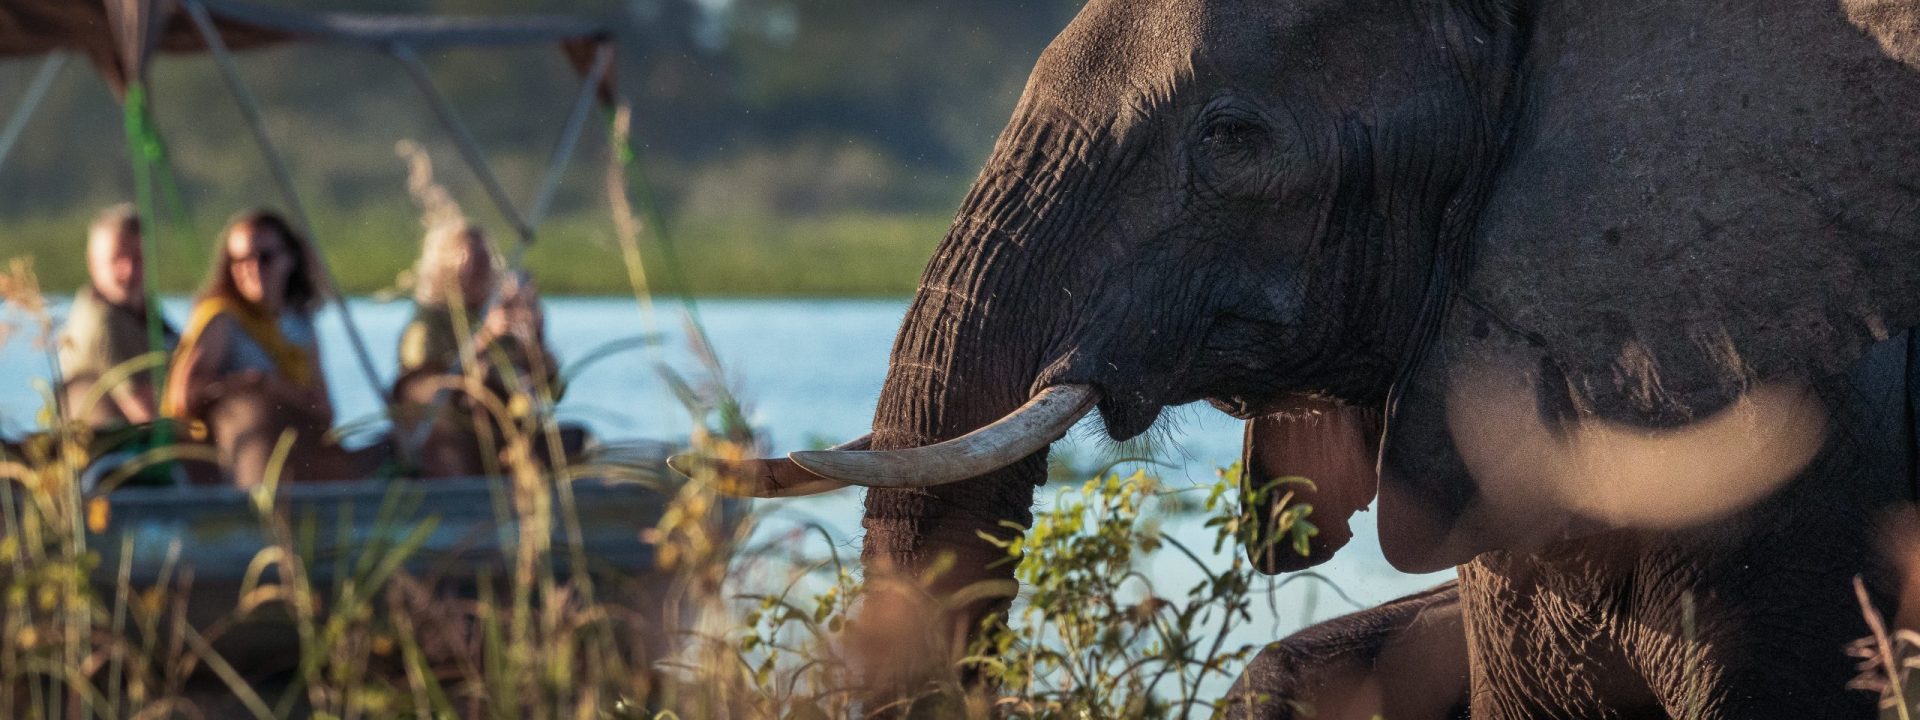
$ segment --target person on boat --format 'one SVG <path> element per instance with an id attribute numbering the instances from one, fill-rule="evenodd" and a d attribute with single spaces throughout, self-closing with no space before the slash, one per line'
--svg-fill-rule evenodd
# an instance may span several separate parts
<path id="1" fill-rule="evenodd" d="M 401 336 L 398 355 L 402 375 L 419 371 L 445 373 L 469 366 L 505 365 L 520 374 L 533 373 L 528 382 L 555 379 L 553 356 L 545 343 L 544 320 L 536 286 L 530 277 L 517 273 L 498 280 L 492 264 L 493 255 L 484 231 L 468 222 L 440 226 L 427 234 L 416 270 L 415 309 Z M 490 308 L 487 301 L 497 289 L 500 296 Z M 471 357 L 464 356 L 463 345 L 473 353 Z"/>
<path id="2" fill-rule="evenodd" d="M 402 374 L 423 370 L 430 373 L 444 373 L 467 364 L 462 359 L 463 338 L 472 338 L 494 286 L 494 272 L 490 247 L 482 230 L 463 221 L 441 225 L 429 231 L 423 241 L 421 256 L 416 264 L 415 305 L 413 315 L 402 332 L 398 355 Z"/>
<path id="3" fill-rule="evenodd" d="M 401 373 L 392 392 L 400 412 L 397 436 L 402 443 L 418 437 L 415 453 L 422 477 L 446 477 L 482 474 L 497 470 L 500 451 L 506 446 L 501 414 L 545 397 L 556 401 L 560 393 L 558 364 L 545 342 L 544 317 L 533 281 L 517 274 L 499 282 L 491 262 L 493 256 L 482 229 L 461 221 L 429 231 L 416 270 L 416 305 L 413 317 L 402 332 L 399 351 Z M 585 435 L 573 429 L 562 429 L 569 448 Z M 474 394 L 483 389 L 488 397 L 478 403 Z M 510 413 L 525 417 L 541 418 L 541 413 Z M 420 429 L 420 422 L 431 422 L 430 428 Z"/>
<path id="4" fill-rule="evenodd" d="M 121 371 L 125 378 L 110 377 L 110 371 L 155 350 L 152 331 L 159 331 L 162 352 L 170 352 L 178 340 L 176 331 L 163 317 L 151 316 L 144 284 L 141 222 L 131 205 L 121 204 L 103 210 L 88 228 L 86 254 L 90 283 L 77 293 L 59 339 L 57 355 L 61 378 L 61 394 L 66 411 L 96 429 L 150 423 L 160 415 L 151 372 L 127 366 Z M 96 387 L 104 379 L 109 385 L 96 393 Z"/>
<path id="5" fill-rule="evenodd" d="M 262 481 L 277 444 L 290 430 L 292 440 L 282 480 L 326 480 L 359 477 L 371 472 L 379 461 L 361 454 L 349 453 L 324 438 L 333 420 L 332 403 L 321 365 L 314 315 L 323 300 L 312 248 L 283 218 L 266 210 L 240 214 L 220 235 L 209 276 L 196 301 L 169 375 L 165 408 L 167 415 L 202 425 L 219 452 L 221 464 L 239 487 L 251 487 Z"/>
<path id="6" fill-rule="evenodd" d="M 475 342 L 485 387 L 534 440 L 531 449 L 535 461 L 547 466 L 559 457 L 577 457 L 592 440 L 585 427 L 565 422 L 556 423 L 560 447 L 553 448 L 542 430 L 566 389 L 558 360 L 547 343 L 545 316 L 535 279 L 524 273 L 516 273 L 506 276 L 498 292 L 499 299 L 488 312 Z"/>
<path id="7" fill-rule="evenodd" d="M 558 373 L 558 362 L 546 343 L 545 316 L 539 297 L 537 284 L 529 274 L 515 273 L 506 277 L 501 284 L 499 301 L 488 311 L 475 342 L 482 365 L 491 365 L 489 384 L 502 396 L 512 392 L 550 393 L 555 402 L 564 392 Z"/>

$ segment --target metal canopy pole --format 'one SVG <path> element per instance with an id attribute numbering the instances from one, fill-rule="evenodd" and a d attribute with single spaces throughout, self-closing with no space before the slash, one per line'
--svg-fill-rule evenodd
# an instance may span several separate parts
<path id="1" fill-rule="evenodd" d="M 13 114 L 9 117 L 4 130 L 0 130 L 0 166 L 4 166 L 5 161 L 50 88 L 53 81 L 64 65 L 67 57 L 64 53 L 54 52 L 47 57 L 25 91 Z"/>
<path id="2" fill-rule="evenodd" d="M 516 208 L 492 172 L 476 141 L 461 121 L 450 103 L 433 82 L 426 66 L 408 44 L 393 44 L 388 51 L 402 63 L 428 100 L 436 116 L 452 136 L 464 160 L 479 179 L 496 208 L 511 223 L 523 246 L 532 245 L 534 237 L 532 226 Z"/>
<path id="3" fill-rule="evenodd" d="M 561 135 L 549 159 L 547 172 L 527 216 L 529 226 L 536 228 L 541 224 L 550 208 L 565 169 L 569 163 L 587 117 L 592 109 L 600 84 L 611 67 L 614 55 L 613 45 L 603 42 L 597 47 L 594 60 L 562 130 Z"/>
<path id="4" fill-rule="evenodd" d="M 206 10 L 199 0 L 181 0 L 206 44 L 270 168 L 273 177 L 298 226 L 312 237 L 313 227 L 296 191 L 290 174 L 283 159 L 268 134 L 256 101 L 243 82 L 230 52 Z M 348 306 L 347 300 L 316 243 L 312 255 L 339 310 L 360 366 L 368 381 L 378 396 L 385 398 L 387 394 L 362 336 Z"/>
<path id="5" fill-rule="evenodd" d="M 518 267 L 534 240 L 534 229 L 546 214 L 564 168 L 568 164 L 601 80 L 611 68 L 614 48 L 603 43 L 596 51 L 596 56 L 549 160 L 548 169 L 529 215 L 521 215 L 492 171 L 477 143 L 445 96 L 439 91 L 425 65 L 411 47 L 405 44 L 395 44 L 387 49 L 405 67 L 428 101 L 437 118 L 452 137 L 463 159 L 480 181 L 497 210 L 513 225 L 520 242 L 507 253 L 494 253 L 495 270 L 502 273 Z M 401 444 L 407 449 L 424 447 L 430 426 L 423 424 Z M 483 317 L 499 303 L 501 286 L 496 285 L 490 292 L 484 306 Z M 450 397 L 444 392 L 436 393 L 433 412 L 437 414 Z"/>

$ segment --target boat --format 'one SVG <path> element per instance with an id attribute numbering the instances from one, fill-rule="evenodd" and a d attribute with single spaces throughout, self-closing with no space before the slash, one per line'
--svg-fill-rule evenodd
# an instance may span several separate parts
<path id="1" fill-rule="evenodd" d="M 684 481 L 664 466 L 674 444 L 642 441 L 617 444 L 618 453 L 591 459 L 600 472 L 540 479 L 530 491 L 499 477 L 416 481 L 380 479 L 286 485 L 268 497 L 229 486 L 183 484 L 92 490 L 85 495 L 88 548 L 99 555 L 90 579 L 104 598 L 117 591 L 181 583 L 190 575 L 187 612 L 196 627 L 226 620 L 260 582 L 278 582 L 287 565 L 273 559 L 294 538 L 299 571 L 313 588 L 337 588 L 365 571 L 368 557 L 406 547 L 405 572 L 455 596 L 470 597 L 509 575 L 530 544 L 551 548 L 541 554 L 542 571 L 562 581 L 586 573 L 607 593 L 641 606 L 659 606 L 667 583 L 656 564 L 654 533 Z M 0 58 L 48 57 L 0 133 L 0 167 L 66 56 L 87 58 L 126 106 L 131 139 L 157 134 L 144 101 L 147 71 L 159 53 L 209 52 L 250 126 L 291 215 L 304 230 L 311 230 L 287 171 L 235 66 L 239 51 L 288 43 L 318 43 L 389 54 L 412 79 L 524 247 L 529 244 L 591 110 L 621 104 L 612 84 L 613 36 L 602 24 L 574 17 L 430 17 L 297 11 L 224 0 L 12 0 L 0 6 Z M 451 48 L 543 44 L 560 48 L 578 74 L 580 89 L 563 119 L 549 169 L 526 209 L 510 202 L 452 106 L 439 94 L 417 52 Z M 552 508 L 571 508 L 544 533 L 528 534 L 511 505 L 529 493 L 546 493 Z M 368 382 L 385 389 L 342 297 L 335 294 Z M 258 653 L 285 655 L 289 638 L 271 632 L 241 632 Z M 715 505 L 715 532 L 727 533 L 737 526 L 746 506 L 728 499 Z M 134 152 L 135 173 L 161 175 L 141 152 Z M 229 661 L 244 668 L 253 654 L 222 647 Z"/>
<path id="2" fill-rule="evenodd" d="M 508 508 L 513 490 L 506 479 L 473 477 L 423 480 L 372 479 L 287 485 L 273 494 L 274 509 L 288 522 L 312 524 L 305 561 L 309 583 L 325 587 L 352 574 L 351 567 L 369 548 L 392 548 L 404 545 L 418 528 L 429 527 L 403 565 L 411 575 L 471 581 L 488 572 L 500 577 L 520 542 L 520 518 Z M 275 542 L 254 493 L 231 486 L 130 486 L 89 496 L 90 531 L 100 556 L 98 572 L 106 580 L 124 565 L 134 586 L 145 587 L 160 582 L 172 567 L 193 568 L 195 584 L 241 585 L 264 547 Z M 653 533 L 677 489 L 664 463 L 674 446 L 658 442 L 643 453 L 629 453 L 623 478 L 592 477 L 567 480 L 542 479 L 545 493 L 557 496 L 564 488 L 573 499 L 549 498 L 552 508 L 574 505 L 569 518 L 554 518 L 546 538 L 558 574 L 570 574 L 569 521 L 578 527 L 581 554 L 598 570 L 626 576 L 641 576 L 653 570 Z"/>

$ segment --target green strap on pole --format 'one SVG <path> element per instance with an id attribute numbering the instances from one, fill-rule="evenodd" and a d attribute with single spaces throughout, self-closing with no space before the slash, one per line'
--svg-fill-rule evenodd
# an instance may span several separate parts
<path id="1" fill-rule="evenodd" d="M 157 218 L 154 179 L 156 168 L 165 166 L 167 161 L 164 145 L 154 127 L 143 78 L 135 78 L 126 89 L 123 110 L 123 122 L 128 143 L 134 176 L 137 208 L 143 223 L 141 241 L 143 277 L 147 314 L 146 320 L 149 351 L 165 351 L 164 322 L 156 289 L 156 238 L 160 224 L 153 221 Z M 169 363 L 162 363 L 152 370 L 152 386 L 154 406 L 158 410 L 165 395 Z M 156 423 L 155 445 L 168 445 L 171 441 L 171 429 L 168 423 Z"/>

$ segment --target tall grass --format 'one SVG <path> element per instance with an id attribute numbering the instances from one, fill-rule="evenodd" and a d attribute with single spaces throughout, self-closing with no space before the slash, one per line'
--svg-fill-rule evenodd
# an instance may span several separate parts
<path id="1" fill-rule="evenodd" d="M 16 717 L 839 717 L 864 709 L 840 636 L 861 593 L 859 574 L 840 556 L 787 553 L 790 537 L 751 542 L 758 520 L 699 481 L 659 486 L 668 510 L 642 536 L 655 546 L 657 569 L 647 579 L 671 607 L 653 613 L 614 589 L 615 578 L 563 569 L 587 567 L 567 491 L 574 476 L 648 478 L 644 468 L 541 463 L 533 447 L 552 424 L 470 389 L 502 427 L 501 527 L 515 529 L 499 574 L 458 589 L 407 570 L 436 521 L 406 484 L 394 484 L 375 522 L 377 540 L 322 559 L 311 518 L 289 516 L 276 479 L 291 439 L 286 437 L 252 503 L 264 542 L 234 598 L 195 592 L 194 568 L 170 564 L 152 584 L 134 585 L 127 551 L 119 567 L 99 568 L 101 544 L 131 541 L 94 535 L 112 496 L 81 493 L 78 473 L 89 461 L 85 427 L 56 410 L 45 434 L 1 460 L 5 478 L 4 619 L 0 626 L 0 707 Z M 1240 525 L 1228 499 L 1237 479 L 1225 474 L 1202 501 L 1163 490 L 1146 474 L 1107 476 L 1063 492 L 1025 540 L 1006 547 L 1029 589 L 1011 626 L 987 635 L 970 661 L 990 685 L 936 684 L 926 692 L 953 712 L 970 715 L 1182 715 L 1206 709 L 1212 700 L 1194 692 L 1201 680 L 1228 675 L 1254 648 L 1224 644 L 1233 618 L 1245 615 L 1251 583 L 1240 561 L 1188 589 L 1157 588 L 1137 567 L 1165 547 L 1200 559 L 1159 531 L 1168 516 L 1216 513 L 1223 543 Z M 699 452 L 740 457 L 755 450 L 750 434 L 728 426 L 716 359 L 707 378 L 674 378 L 695 417 L 724 422 L 695 436 Z M 291 669 L 263 675 L 222 655 L 230 641 L 290 627 Z M 1207 614 L 1230 618 L 1202 637 Z M 325 562 L 334 562 L 331 582 L 316 580 Z"/>
<path id="2" fill-rule="evenodd" d="M 538 445 L 559 446 L 553 392 L 535 372 L 515 377 L 511 398 L 495 398 L 476 374 L 448 379 L 498 426 L 494 526 L 508 531 L 499 557 L 468 582 L 448 582 L 412 562 L 438 522 L 415 488 L 396 482 L 383 500 L 369 542 L 350 547 L 318 548 L 320 518 L 290 514 L 277 481 L 293 438 L 284 438 L 251 502 L 262 543 L 231 597 L 195 589 L 195 568 L 171 559 L 152 582 L 134 583 L 129 539 L 97 536 L 114 500 L 107 491 L 83 492 L 79 475 L 92 459 L 89 430 L 50 393 L 41 434 L 1 456 L 0 713 L 10 717 L 446 717 L 553 718 L 838 717 L 869 711 L 844 643 L 862 596 L 861 576 L 828 542 L 821 555 L 796 551 L 792 536 L 755 540 L 762 515 L 716 493 L 710 477 L 681 483 L 611 458 L 545 458 Z M 1254 649 L 1225 641 L 1237 618 L 1245 619 L 1252 584 L 1242 561 L 1215 570 L 1160 531 L 1167 517 L 1211 513 L 1223 543 L 1243 525 L 1228 499 L 1237 479 L 1224 474 L 1201 501 L 1162 489 L 1148 475 L 1106 475 L 1062 493 L 1025 540 L 1005 546 L 1028 588 L 1012 623 L 985 633 L 964 666 L 981 683 L 962 683 L 957 673 L 927 687 L 915 705 L 953 716 L 1081 716 L 1184 715 L 1211 707 L 1199 684 L 1227 676 Z M 657 213 L 630 207 L 619 167 L 609 170 L 616 222 L 605 228 L 568 220 L 551 227 L 527 262 L 549 290 L 629 288 L 651 327 L 652 293 L 837 294 L 904 291 L 945 220 L 841 218 L 796 225 L 752 218 L 681 226 L 678 242 L 640 243 L 641 233 L 663 231 Z M 652 483 L 665 507 L 656 525 L 635 531 L 653 550 L 653 570 L 638 580 L 595 570 L 582 539 L 572 481 L 586 477 Z M 689 302 L 686 308 L 703 373 L 689 379 L 656 366 L 694 421 L 693 452 L 739 459 L 761 451 Z M 348 252 L 361 262 L 334 264 L 351 290 L 385 286 L 413 259 L 417 223 L 398 213 L 355 237 L 338 218 L 316 220 L 331 253 Z M 190 283 L 208 243 L 177 241 L 203 232 L 160 226 L 159 286 L 176 291 Z M 35 275 L 22 265 L 6 282 L 7 308 L 32 318 L 25 334 L 50 343 L 51 326 Z M 14 234 L 47 258 L 75 258 L 79 223 L 16 220 Z M 1168 547 L 1198 562 L 1207 580 L 1192 588 L 1159 588 L 1137 569 Z M 280 633 L 291 663 L 276 669 L 231 661 L 235 647 Z M 103 544 L 121 544 L 118 567 L 101 568 Z M 673 259 L 676 271 L 650 280 L 646 268 Z M 62 268 L 57 283 L 78 285 L 77 269 Z M 616 253 L 622 263 L 582 262 Z"/>
<path id="3" fill-rule="evenodd" d="M 0 457 L 0 715 L 39 718 L 361 717 L 621 718 L 830 718 L 871 712 L 848 646 L 860 620 L 864 580 L 828 537 L 818 555 L 795 549 L 819 526 L 773 535 L 756 532 L 768 513 L 720 496 L 711 477 L 676 482 L 610 457 L 542 460 L 538 444 L 560 445 L 551 412 L 555 389 L 522 379 L 503 401 L 470 376 L 453 382 L 500 427 L 495 525 L 509 531 L 498 561 L 465 584 L 408 569 L 437 519 L 402 482 L 384 497 L 371 541 L 325 557 L 315 542 L 317 517 L 294 517 L 279 500 L 278 472 L 254 491 L 252 509 L 263 538 L 235 597 L 217 598 L 195 590 L 195 570 L 170 559 L 150 584 L 132 581 L 130 539 L 97 536 L 112 495 L 82 492 L 78 474 L 90 461 L 90 431 L 50 395 L 42 434 Z M 1188 717 L 1225 711 L 1208 689 L 1235 676 L 1259 647 L 1231 640 L 1264 588 L 1238 553 L 1223 564 L 1205 557 L 1246 541 L 1255 521 L 1240 510 L 1237 467 L 1196 488 L 1169 490 L 1147 472 L 1102 472 L 1058 492 L 1026 532 L 1002 547 L 1024 587 L 1005 623 L 988 626 L 960 665 L 907 700 L 915 717 Z M 572 482 L 587 477 L 652 484 L 665 507 L 659 521 L 634 533 L 655 550 L 653 571 L 638 579 L 589 570 Z M 760 452 L 753 430 L 744 426 L 723 365 L 695 331 L 703 376 L 688 378 L 660 371 L 695 422 L 693 452 L 736 460 Z M 1920 636 L 1887 630 L 1866 605 L 1877 632 L 1859 648 L 1868 685 L 1886 693 L 1888 717 L 1909 718 L 1911 670 L 1920 666 Z M 637 242 L 645 227 L 623 200 L 608 242 L 622 263 L 564 263 L 617 275 L 646 313 L 652 306 L 645 267 L 661 253 Z M 23 335 L 45 344 L 51 330 L 37 281 L 25 265 L 15 265 L 0 287 Z M 228 660 L 229 647 L 273 628 L 287 630 L 291 666 L 275 673 Z M 727 247 L 696 232 L 679 238 L 680 275 L 699 288 L 704 255 Z M 1146 570 L 1162 556 L 1193 565 L 1200 579 L 1181 588 Z M 1173 519 L 1211 527 L 1213 548 L 1192 548 L 1164 530 Z M 808 287 L 792 268 L 768 261 L 755 287 Z M 813 247 L 809 269 L 856 262 L 862 253 L 850 244 L 842 261 Z M 547 287 L 568 287 L 542 259 L 530 259 Z M 822 226 L 821 236 L 858 236 L 862 224 Z M 102 543 L 121 546 L 119 566 L 101 567 Z M 396 270 L 413 257 L 408 245 L 391 253 Z M 1291 527 L 1311 531 L 1302 507 Z M 387 282 L 374 270 L 359 282 Z"/>

